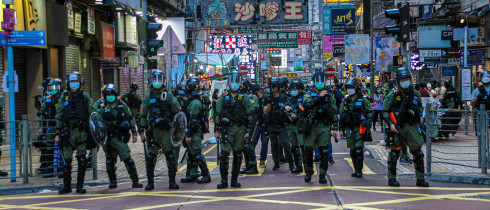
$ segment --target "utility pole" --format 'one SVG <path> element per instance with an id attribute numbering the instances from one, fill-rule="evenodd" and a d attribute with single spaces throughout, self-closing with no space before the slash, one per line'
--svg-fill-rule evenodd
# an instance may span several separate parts
<path id="1" fill-rule="evenodd" d="M 148 57 L 146 56 L 144 56 L 144 92 L 146 92 L 146 90 L 148 87 L 149 69 L 148 68 Z M 143 19 L 144 22 L 146 22 L 148 21 L 147 14 L 147 0 L 142 0 Z"/>
<path id="2" fill-rule="evenodd" d="M 369 61 L 370 61 L 369 65 L 370 71 L 370 80 L 371 98 L 375 99 L 374 98 L 375 85 L 374 76 L 374 72 L 375 72 L 373 64 L 374 57 L 375 47 L 373 40 L 374 40 L 373 35 L 373 25 L 371 22 L 370 27 L 370 38 L 371 50 L 370 57 Z M 372 21 L 373 19 L 373 0 L 370 0 L 370 16 L 369 21 Z"/>

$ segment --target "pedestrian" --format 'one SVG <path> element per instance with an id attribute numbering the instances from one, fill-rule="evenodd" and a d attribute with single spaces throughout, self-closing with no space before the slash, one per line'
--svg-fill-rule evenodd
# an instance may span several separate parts
<path id="1" fill-rule="evenodd" d="M 87 149 L 95 148 L 95 142 L 89 137 L 88 126 L 89 114 L 95 111 L 89 94 L 81 90 L 84 83 L 82 75 L 77 72 L 73 72 L 68 75 L 66 81 L 68 87 L 68 91 L 65 91 L 59 99 L 58 104 L 62 104 L 62 106 L 57 106 L 57 121 L 55 133 L 55 141 L 59 146 L 61 144 L 63 161 L 63 188 L 59 190 L 59 194 L 64 194 L 72 192 L 71 185 L 72 155 L 75 149 L 78 164 L 77 177 L 77 193 L 85 194 L 84 183 L 85 174 L 87 167 L 87 157 L 86 159 Z"/>
<path id="2" fill-rule="evenodd" d="M 119 92 L 113 84 L 107 84 L 102 93 L 107 101 L 107 106 L 99 108 L 98 113 L 104 121 L 107 132 L 107 140 L 106 145 L 102 147 L 106 158 L 106 169 L 109 180 L 109 189 L 117 188 L 116 162 L 118 156 L 124 163 L 128 173 L 132 181 L 132 188 L 141 188 L 144 186 L 139 183 L 139 178 L 134 160 L 130 156 L 131 151 L 127 144 L 131 138 L 133 143 L 137 143 L 137 136 L 134 119 L 132 115 L 132 112 L 128 105 L 118 99 Z"/>
<path id="3" fill-rule="evenodd" d="M 364 98 L 360 91 L 359 84 L 356 79 L 348 79 L 345 84 L 349 97 L 341 104 L 340 111 L 340 123 L 346 130 L 346 135 L 347 145 L 350 150 L 350 154 L 355 171 L 350 175 L 353 177 L 362 178 L 362 172 L 364 157 L 364 142 L 369 140 L 369 135 L 373 114 L 373 110 L 368 100 Z"/>
<path id="4" fill-rule="evenodd" d="M 327 184 L 326 175 L 328 168 L 328 148 L 331 143 L 331 135 L 337 135 L 337 123 L 338 119 L 336 109 L 336 105 L 335 96 L 329 95 L 326 89 L 326 75 L 322 72 L 316 72 L 313 76 L 315 91 L 306 93 L 303 100 L 304 114 L 305 120 L 301 123 L 299 123 L 299 130 L 304 134 L 305 148 L 305 161 L 306 169 L 305 182 L 310 182 L 313 174 L 313 147 L 318 144 L 320 152 L 320 171 L 319 182 L 323 184 Z"/>
<path id="5" fill-rule="evenodd" d="M 286 128 L 289 141 L 291 145 L 291 152 L 294 160 L 295 168 L 292 173 L 303 173 L 303 166 L 304 158 L 303 160 L 304 148 L 304 142 L 303 135 L 298 133 L 298 129 L 297 124 L 299 117 L 303 115 L 302 111 L 303 107 L 302 105 L 304 93 L 303 94 L 304 84 L 298 81 L 293 81 L 290 85 L 290 96 L 287 100 L 285 109 L 288 110 L 288 114 L 289 116 L 286 122 Z"/>
<path id="6" fill-rule="evenodd" d="M 425 83 L 421 83 L 420 86 L 419 92 L 421 93 L 421 97 L 429 97 L 429 93 L 427 89 L 427 84 Z"/>
<path id="7" fill-rule="evenodd" d="M 450 81 L 448 80 L 447 79 L 444 83 L 444 87 L 446 88 L 442 101 L 443 106 L 449 109 L 458 109 L 459 107 L 462 103 L 460 99 L 459 95 L 456 90 L 452 85 Z"/>
<path id="8" fill-rule="evenodd" d="M 374 95 L 375 104 L 374 107 L 373 127 L 373 130 L 376 131 L 376 123 L 380 118 L 381 129 L 383 129 L 383 119 L 382 115 L 383 111 L 383 101 L 385 96 L 382 92 L 381 87 L 377 87 L 376 92 Z"/>
<path id="9" fill-rule="evenodd" d="M 245 141 L 248 141 L 250 137 L 252 115 L 254 104 L 247 95 L 239 94 L 239 91 L 242 84 L 242 76 L 237 72 L 232 72 L 228 78 L 228 84 L 229 92 L 225 92 L 217 101 L 217 113 L 216 124 L 214 133 L 216 138 L 224 137 L 220 140 L 221 148 L 219 156 L 219 163 L 220 167 L 221 181 L 217 186 L 218 189 L 227 188 L 228 186 L 228 180 L 229 156 L 232 151 L 233 153 L 232 174 L 230 186 L 233 187 L 241 187 L 241 185 L 238 181 L 238 176 L 240 171 L 241 163 L 243 159 L 242 152 L 244 151 Z"/>
<path id="10" fill-rule="evenodd" d="M 265 120 L 264 107 L 269 103 L 269 99 L 267 95 L 263 93 L 258 85 L 254 84 L 252 86 L 253 100 L 256 100 L 258 104 L 258 108 L 255 110 L 254 115 L 258 124 L 257 128 L 253 137 L 253 142 L 254 150 L 260 139 L 261 145 L 260 155 L 260 159 L 259 167 L 266 168 L 266 163 L 268 151 L 269 139 L 267 135 L 266 136 L 267 130 L 267 125 L 265 124 Z"/>
<path id="11" fill-rule="evenodd" d="M 382 114 L 389 125 L 392 133 L 399 133 L 404 138 L 400 140 L 396 134 L 393 142 L 390 146 L 391 150 L 389 153 L 388 166 L 388 182 L 389 186 L 400 186 L 400 183 L 396 179 L 396 166 L 400 152 L 397 148 L 401 147 L 403 142 L 409 149 L 409 150 L 414 157 L 414 165 L 417 179 L 416 186 L 427 187 L 430 185 L 425 181 L 424 174 L 424 154 L 421 148 L 424 142 L 424 138 L 420 135 L 418 125 L 424 124 L 424 120 L 421 115 L 422 113 L 422 101 L 420 93 L 412 88 L 411 73 L 405 68 L 403 67 L 397 70 L 396 75 L 397 85 L 399 89 L 395 92 L 392 92 L 387 95 L 383 104 L 383 108 L 387 111 Z M 392 113 L 397 115 L 395 116 L 397 124 L 388 116 Z"/>
<path id="12" fill-rule="evenodd" d="M 140 123 L 141 109 L 142 101 L 141 96 L 136 92 L 139 88 L 138 84 L 134 82 L 130 84 L 130 92 L 126 93 L 121 97 L 122 101 L 128 105 L 131 111 L 131 113 L 135 121 L 137 128 L 141 127 Z"/>
<path id="13" fill-rule="evenodd" d="M 286 122 L 289 117 L 285 112 L 292 111 L 285 108 L 287 101 L 287 95 L 281 92 L 281 88 L 284 83 L 282 82 L 281 78 L 278 79 L 274 78 L 271 82 L 271 88 L 272 92 L 270 96 L 268 105 L 264 109 L 264 111 L 267 116 L 268 131 L 271 142 L 271 148 L 274 164 L 273 170 L 276 170 L 280 169 L 280 162 L 281 152 L 284 151 L 286 161 L 289 165 L 290 172 L 294 171 L 294 164 L 286 129 Z"/>
<path id="14" fill-rule="evenodd" d="M 472 108 L 478 111 L 482 109 L 481 105 L 484 105 L 484 110 L 488 111 L 489 109 L 490 111 L 490 96 L 489 98 L 490 92 L 490 71 L 488 70 L 484 70 L 480 75 L 480 81 L 482 84 L 472 92 L 471 97 L 470 104 Z M 476 113 L 478 112 L 475 112 L 474 119 L 476 119 Z M 477 127 L 475 126 L 476 128 L 477 133 L 479 132 Z M 475 125 L 477 125 L 476 121 L 475 121 Z"/>
<path id="15" fill-rule="evenodd" d="M 211 182 L 210 174 L 205 158 L 204 154 L 202 154 L 202 148 L 203 130 L 206 128 L 203 128 L 203 118 L 206 114 L 201 101 L 201 97 L 202 93 L 199 87 L 200 80 L 196 78 L 190 78 L 186 83 L 186 93 L 189 97 L 188 101 L 187 106 L 183 107 L 185 113 L 187 118 L 187 127 L 186 138 L 184 143 L 184 147 L 187 147 L 188 153 L 188 166 L 197 165 L 200 169 L 202 173 L 202 179 L 198 179 L 197 170 L 191 170 L 189 174 L 185 178 L 181 179 L 181 183 L 186 183 L 197 182 L 198 184 L 207 183 Z"/>
<path id="16" fill-rule="evenodd" d="M 175 147 L 171 142 L 170 126 L 174 116 L 180 110 L 180 106 L 175 96 L 170 92 L 165 91 L 166 78 L 162 71 L 158 70 L 152 72 L 151 79 L 153 89 L 149 91 L 146 95 L 142 105 L 141 126 L 138 131 L 141 136 L 141 141 L 145 143 L 148 139 L 148 151 L 146 155 L 146 166 L 148 181 L 148 183 L 144 190 L 154 190 L 154 175 L 155 165 L 157 161 L 157 156 L 160 149 L 165 156 L 167 164 L 169 180 L 169 189 L 179 189 L 179 186 L 175 180 L 177 169 L 180 146 Z"/>
<path id="17" fill-rule="evenodd" d="M 49 94 L 44 101 L 41 108 L 39 117 L 40 121 L 40 125 L 38 130 L 38 134 L 41 139 L 44 139 L 42 147 L 40 148 L 41 152 L 41 166 L 38 174 L 48 174 L 42 177 L 53 177 L 54 169 L 54 149 L 55 145 L 53 140 L 55 136 L 56 118 L 56 108 L 58 104 L 60 96 L 63 92 L 62 83 L 62 79 L 56 78 L 50 81 L 47 86 L 47 90 Z"/>

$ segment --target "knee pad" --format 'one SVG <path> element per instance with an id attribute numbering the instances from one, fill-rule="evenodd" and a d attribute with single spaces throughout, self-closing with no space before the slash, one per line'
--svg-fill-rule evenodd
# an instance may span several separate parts
<path id="1" fill-rule="evenodd" d="M 125 159 L 124 162 L 130 164 L 134 163 L 134 160 L 130 157 L 129 157 Z"/>
<path id="2" fill-rule="evenodd" d="M 156 155 L 151 153 L 148 153 L 147 156 L 148 159 L 152 159 L 156 157 Z"/>
<path id="3" fill-rule="evenodd" d="M 166 157 L 171 159 L 175 158 L 175 154 L 174 156 L 173 152 L 169 152 L 165 153 L 165 155 Z"/>
<path id="4" fill-rule="evenodd" d="M 307 154 L 311 154 L 312 155 L 314 150 L 313 147 L 306 147 L 305 150 L 306 155 Z"/>
<path id="5" fill-rule="evenodd" d="M 422 159 L 424 158 L 424 154 L 422 150 L 418 149 L 420 150 L 416 150 L 411 153 L 413 154 L 415 159 Z"/>
<path id="6" fill-rule="evenodd" d="M 83 156 L 79 156 L 81 157 L 77 157 L 77 160 L 80 166 L 85 167 L 87 166 L 87 162 L 88 162 L 86 158 Z"/>
<path id="7" fill-rule="evenodd" d="M 318 147 L 319 151 L 321 155 L 324 154 L 328 154 L 328 147 Z"/>
<path id="8" fill-rule="evenodd" d="M 106 165 L 111 165 L 115 163 L 115 161 L 111 159 L 107 159 L 106 161 Z"/>
<path id="9" fill-rule="evenodd" d="M 235 151 L 237 152 L 233 152 L 234 157 L 238 158 L 242 158 L 243 156 L 241 151 Z"/>
<path id="10" fill-rule="evenodd" d="M 391 150 L 390 155 L 391 158 L 396 158 L 397 159 L 399 157 L 400 153 L 400 151 L 395 150 Z"/>
<path id="11" fill-rule="evenodd" d="M 194 155 L 194 159 L 197 161 L 201 161 L 202 160 L 202 156 L 201 153 L 197 153 Z"/>
<path id="12" fill-rule="evenodd" d="M 363 150 L 361 149 L 356 149 L 355 152 L 356 155 L 361 156 L 362 156 L 363 152 Z"/>
<path id="13" fill-rule="evenodd" d="M 229 153 L 224 152 L 220 152 L 219 157 L 219 159 L 227 158 L 229 155 Z"/>

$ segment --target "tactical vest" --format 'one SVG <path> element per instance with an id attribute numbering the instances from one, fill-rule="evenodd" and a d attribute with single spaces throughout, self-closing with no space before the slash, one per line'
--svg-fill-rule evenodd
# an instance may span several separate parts
<path id="1" fill-rule="evenodd" d="M 344 108 L 344 112 L 341 114 L 340 119 L 342 124 L 349 128 L 352 128 L 360 125 L 361 123 L 363 114 L 365 114 L 364 105 L 364 99 L 362 96 L 358 96 L 354 101 L 354 106 L 351 107 L 352 100 L 348 99 L 345 102 Z"/>
<path id="2" fill-rule="evenodd" d="M 223 110 L 220 117 L 221 119 L 225 118 L 229 119 L 232 124 L 238 124 L 246 126 L 248 125 L 248 120 L 243 102 L 244 96 L 243 94 L 239 94 L 236 99 L 234 103 L 232 101 L 232 96 L 227 93 L 223 95 L 222 94 L 223 100 Z"/>
<path id="3" fill-rule="evenodd" d="M 135 97 L 136 93 L 130 93 L 128 94 L 127 95 L 127 101 L 128 105 L 131 109 L 138 108 L 141 106 L 142 102 L 141 100 L 137 100 L 136 95 Z"/>
<path id="4" fill-rule="evenodd" d="M 420 109 L 421 104 L 418 104 L 418 97 L 413 89 L 410 89 L 405 97 L 403 97 L 402 92 L 398 90 L 394 92 L 394 102 L 391 111 L 395 113 L 398 123 L 402 125 L 406 123 L 413 124 L 419 122 L 421 116 Z"/>
<path id="5" fill-rule="evenodd" d="M 286 101 L 285 99 L 284 101 L 284 97 L 287 97 L 281 93 L 280 93 L 279 97 L 275 98 L 273 97 L 272 96 L 270 100 L 272 105 L 271 106 L 271 110 L 269 114 L 269 123 L 277 125 L 278 124 L 283 124 L 287 121 L 289 121 L 289 120 L 285 112 L 281 109 L 284 104 L 282 103 Z"/>
<path id="6" fill-rule="evenodd" d="M 167 121 L 171 119 L 172 115 L 171 107 L 169 103 L 166 99 L 162 99 L 161 96 L 156 96 L 153 90 L 150 93 L 150 100 L 149 98 L 150 104 L 150 119 L 163 118 Z"/>
<path id="7" fill-rule="evenodd" d="M 47 98 L 46 97 L 45 104 L 45 111 L 43 114 L 45 118 L 46 119 L 51 120 L 56 119 L 56 109 L 58 102 L 57 98 L 52 96 Z"/>
<path id="8" fill-rule="evenodd" d="M 482 85 L 478 87 L 480 94 L 484 94 L 485 96 L 483 100 L 478 100 L 476 105 L 475 109 L 480 110 L 480 106 L 481 104 L 485 104 L 485 110 L 490 110 L 490 99 L 488 94 L 484 86 Z"/>
<path id="9" fill-rule="evenodd" d="M 117 112 L 117 116 L 114 116 L 112 112 L 112 108 L 108 106 L 104 108 L 104 112 L 102 115 L 102 119 L 103 117 L 104 121 L 106 124 L 108 132 L 114 131 L 121 122 L 125 120 L 125 114 L 124 105 L 120 102 L 119 101 L 116 105 Z"/>
<path id="10" fill-rule="evenodd" d="M 66 92 L 62 95 L 63 99 L 63 104 L 64 108 L 63 113 L 63 121 L 66 122 L 71 119 L 77 119 L 83 121 L 88 121 L 89 117 L 89 114 L 87 106 L 87 97 L 85 96 L 83 91 L 80 91 L 77 95 L 73 96 L 69 94 Z"/>
<path id="11" fill-rule="evenodd" d="M 324 123 L 322 124 L 328 125 L 332 124 L 333 113 L 334 114 L 336 110 L 331 110 L 328 100 L 329 102 L 331 95 L 326 95 L 324 100 L 322 100 L 320 95 L 317 94 L 319 93 L 313 92 L 315 93 L 311 93 L 310 97 L 315 101 L 316 100 L 321 100 L 318 105 L 314 108 L 308 111 L 308 113 L 307 117 L 311 117 L 313 121 L 315 124 L 320 123 Z M 315 111 L 316 109 L 316 113 L 312 113 Z"/>
<path id="12" fill-rule="evenodd" d="M 293 113 L 298 116 L 298 119 L 292 119 L 292 121 L 288 119 L 287 122 L 288 123 L 296 124 L 298 122 L 300 114 L 300 108 L 298 104 L 301 104 L 303 101 L 303 95 L 305 94 L 299 94 L 298 96 L 294 97 L 292 97 L 289 99 L 290 105 L 293 109 L 294 110 L 298 112 L 299 113 Z"/>

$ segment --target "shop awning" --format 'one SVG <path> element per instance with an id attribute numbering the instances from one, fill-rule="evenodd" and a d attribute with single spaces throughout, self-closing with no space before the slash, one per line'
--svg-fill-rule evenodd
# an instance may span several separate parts
<path id="1" fill-rule="evenodd" d="M 233 59 L 235 55 L 233 54 L 222 54 L 222 58 L 220 54 L 213 54 L 209 53 L 207 54 L 196 54 L 195 57 L 200 62 L 210 65 L 220 65 L 224 66 L 233 60 Z"/>

